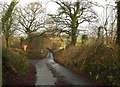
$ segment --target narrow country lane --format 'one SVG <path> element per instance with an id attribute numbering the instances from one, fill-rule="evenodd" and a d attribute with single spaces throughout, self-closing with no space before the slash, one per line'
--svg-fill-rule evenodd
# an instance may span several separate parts
<path id="1" fill-rule="evenodd" d="M 86 78 L 82 76 L 80 76 L 74 73 L 68 69 L 61 65 L 55 62 L 53 58 L 52 54 L 50 54 L 49 58 L 42 59 L 38 60 L 31 60 L 31 64 L 32 62 L 35 66 L 36 68 L 37 77 L 35 86 L 36 85 L 91 85 L 91 87 L 94 87 L 91 81 L 90 81 Z"/>
<path id="2" fill-rule="evenodd" d="M 37 70 L 36 68 L 37 72 L 37 78 L 35 86 L 36 85 L 54 85 L 56 79 L 53 77 L 51 71 L 50 73 L 50 69 L 49 71 L 48 68 L 45 63 L 45 60 L 44 59 L 42 60 L 40 62 L 39 61 L 37 65 L 36 63 L 36 66 Z"/>
<path id="3" fill-rule="evenodd" d="M 45 62 L 45 59 L 40 59 L 42 60 L 31 60 L 31 62 L 35 65 L 37 74 L 36 77 L 37 77 L 35 85 L 55 85 L 56 78 L 54 77 L 53 76 L 51 72 L 48 68 Z"/>

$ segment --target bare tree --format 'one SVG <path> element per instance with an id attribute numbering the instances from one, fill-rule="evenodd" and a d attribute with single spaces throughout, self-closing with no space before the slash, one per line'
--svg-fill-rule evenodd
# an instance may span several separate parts
<path id="1" fill-rule="evenodd" d="M 57 27 L 55 27 L 61 31 L 61 32 L 65 32 L 67 34 L 71 37 L 71 45 L 75 45 L 77 40 L 78 34 L 78 29 L 79 25 L 86 21 L 88 22 L 92 22 L 96 21 L 96 13 L 93 11 L 91 2 L 90 2 L 86 0 L 78 0 L 75 2 L 67 1 L 63 1 L 59 0 L 61 1 L 55 1 L 55 3 L 59 5 L 58 14 L 56 15 L 49 15 L 54 19 L 54 23 L 55 22 Z"/>
<path id="2" fill-rule="evenodd" d="M 34 32 L 35 32 L 41 28 L 43 27 L 44 23 L 44 9 L 42 7 L 41 3 L 37 2 L 33 2 L 27 5 L 27 6 L 23 8 L 19 7 L 16 8 L 16 16 L 17 14 L 19 24 L 18 25 L 19 31 L 20 31 L 28 35 L 29 36 Z"/>
<path id="3" fill-rule="evenodd" d="M 105 1 L 108 3 L 104 5 L 102 5 L 99 7 L 103 10 L 100 11 L 103 11 L 102 14 L 98 14 L 98 22 L 96 23 L 97 27 L 97 32 L 98 30 L 97 34 L 98 32 L 98 37 L 102 37 L 100 38 L 104 41 L 103 39 L 106 39 L 104 40 L 108 43 L 113 41 L 111 41 L 115 35 L 115 30 L 116 16 L 116 11 L 115 7 L 111 1 L 112 0 L 108 1 Z"/>

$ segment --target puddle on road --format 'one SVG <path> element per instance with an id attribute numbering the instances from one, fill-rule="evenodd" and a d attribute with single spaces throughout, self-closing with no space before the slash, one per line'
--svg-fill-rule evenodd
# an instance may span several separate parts
<path id="1" fill-rule="evenodd" d="M 74 85 L 94 85 L 89 79 L 74 73 L 65 67 L 61 65 L 60 64 L 55 62 L 54 59 L 55 58 L 48 58 L 47 57 L 46 62 L 50 68 L 51 68 L 60 76 L 64 77 L 65 81 L 66 81 Z"/>
<path id="2" fill-rule="evenodd" d="M 58 64 L 54 64 L 54 67 L 52 67 L 47 63 L 46 63 L 50 71 L 52 72 L 53 76 L 57 78 L 56 82 L 54 83 L 57 85 L 72 85 L 72 84 L 65 80 L 64 76 L 62 76 L 58 73 L 57 72 L 54 68 L 57 67 Z M 53 63 L 52 62 L 52 64 L 53 64 Z"/>

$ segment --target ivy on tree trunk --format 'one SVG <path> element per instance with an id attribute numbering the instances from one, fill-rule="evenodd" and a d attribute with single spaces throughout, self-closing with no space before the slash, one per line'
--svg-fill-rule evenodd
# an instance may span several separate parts
<path id="1" fill-rule="evenodd" d="M 6 43 L 7 48 L 9 46 L 9 42 L 8 44 L 9 41 L 9 37 L 13 34 L 14 31 L 11 30 L 12 23 L 13 19 L 12 16 L 12 12 L 17 3 L 16 0 L 13 0 L 7 9 L 5 13 L 2 18 L 2 30 L 5 37 Z"/>

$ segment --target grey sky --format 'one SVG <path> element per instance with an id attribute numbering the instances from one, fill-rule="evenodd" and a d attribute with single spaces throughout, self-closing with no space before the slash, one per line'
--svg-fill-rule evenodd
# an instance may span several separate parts
<path id="1" fill-rule="evenodd" d="M 58 7 L 55 3 L 51 2 L 51 0 L 20 0 L 19 4 L 23 6 L 24 6 L 31 2 L 37 1 L 41 2 L 44 7 L 46 7 L 47 13 L 55 13 L 56 12 Z M 93 0 L 91 1 L 95 1 L 101 4 L 102 5 L 104 5 L 108 3 L 109 2 L 110 2 L 114 5 L 115 5 L 113 0 Z M 100 8 L 95 7 L 95 10 L 99 12 L 97 13 L 102 12 L 100 10 L 102 9 Z M 10 3 L 12 0 L 2 0 L 2 2 L 6 2 Z M 70 0 L 72 1 L 73 1 L 75 0 Z M 69 1 L 69 0 L 68 0 L 68 1 Z"/>

